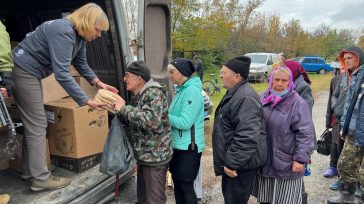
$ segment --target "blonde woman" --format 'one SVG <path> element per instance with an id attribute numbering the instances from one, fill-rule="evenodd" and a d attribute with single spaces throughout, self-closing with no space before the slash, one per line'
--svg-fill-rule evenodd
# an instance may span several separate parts
<path id="1" fill-rule="evenodd" d="M 83 6 L 76 10 L 65 18 L 47 21 L 38 26 L 35 31 L 28 33 L 26 36 L 13 51 L 13 58 L 15 66 L 12 73 L 12 77 L 14 81 L 15 87 L 14 93 L 21 116 L 24 127 L 23 164 L 23 172 L 25 176 L 33 178 L 31 190 L 36 191 L 61 188 L 71 184 L 69 179 L 52 176 L 46 165 L 46 151 L 45 140 L 47 122 L 43 102 L 42 89 L 40 80 L 54 73 L 56 79 L 65 90 L 80 106 L 87 105 L 95 109 L 100 109 L 104 104 L 90 99 L 82 90 L 70 74 L 71 63 L 75 66 L 78 72 L 89 82 L 95 86 L 117 92 L 116 88 L 101 82 L 89 66 L 86 59 L 86 43 L 100 37 L 102 31 L 107 31 L 109 27 L 108 19 L 102 9 L 96 4 L 91 3 Z"/>

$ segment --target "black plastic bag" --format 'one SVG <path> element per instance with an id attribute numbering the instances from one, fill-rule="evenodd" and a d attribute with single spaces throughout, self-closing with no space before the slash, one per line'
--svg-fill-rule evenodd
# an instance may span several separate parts
<path id="1" fill-rule="evenodd" d="M 317 152 L 324 155 L 329 155 L 331 150 L 332 134 L 331 130 L 327 129 L 322 133 L 322 134 L 320 138 L 317 142 L 318 147 Z"/>
<path id="2" fill-rule="evenodd" d="M 128 138 L 127 137 L 119 119 L 117 115 L 115 115 L 112 121 L 104 147 L 101 160 L 100 165 L 99 171 L 106 174 L 110 175 L 121 174 L 127 170 L 135 161 L 132 147 Z"/>

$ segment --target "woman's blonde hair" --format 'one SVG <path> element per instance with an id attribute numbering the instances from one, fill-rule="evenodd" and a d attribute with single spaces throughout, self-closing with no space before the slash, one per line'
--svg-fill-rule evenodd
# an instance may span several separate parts
<path id="1" fill-rule="evenodd" d="M 99 29 L 103 31 L 107 31 L 109 28 L 109 22 L 107 16 L 99 5 L 93 3 L 89 3 L 74 11 L 74 12 L 66 17 L 69 21 L 70 20 L 75 27 L 79 35 L 83 37 L 85 36 L 85 33 L 89 33 L 94 31 L 95 29 L 95 24 L 97 23 L 99 27 L 96 29 Z"/>

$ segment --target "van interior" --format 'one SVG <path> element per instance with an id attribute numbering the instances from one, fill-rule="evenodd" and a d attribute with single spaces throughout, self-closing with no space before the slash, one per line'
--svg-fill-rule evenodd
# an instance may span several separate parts
<path id="1" fill-rule="evenodd" d="M 11 195 L 11 203 L 103 203 L 113 198 L 113 192 L 115 184 L 115 177 L 103 174 L 98 171 L 98 165 L 82 173 L 76 173 L 57 167 L 53 174 L 73 179 L 71 185 L 62 189 L 35 193 L 30 191 L 31 181 L 21 181 L 19 172 L 9 169 L 0 170 L 0 194 L 6 193 Z M 110 29 L 101 36 L 87 45 L 87 59 L 90 66 L 102 81 L 118 88 L 122 97 L 128 101 L 130 93 L 127 92 L 123 81 L 126 65 L 133 60 L 129 44 L 130 39 L 128 35 L 122 0 L 93 0 L 92 2 L 101 6 L 109 18 Z M 137 50 L 138 60 L 144 60 L 150 68 L 154 79 L 164 83 L 171 89 L 168 78 L 167 65 L 171 58 L 170 16 L 170 4 L 168 0 L 140 0 L 138 8 L 138 23 Z M 25 37 L 26 33 L 33 31 L 36 27 L 45 21 L 65 17 L 70 12 L 91 1 L 81 0 L 9 0 L 2 2 L 0 9 L 0 19 L 6 27 L 11 39 L 12 48 Z M 131 168 L 119 176 L 120 185 L 132 176 L 134 170 Z M 7 133 L 0 133 L 0 151 L 4 143 L 1 136 Z"/>

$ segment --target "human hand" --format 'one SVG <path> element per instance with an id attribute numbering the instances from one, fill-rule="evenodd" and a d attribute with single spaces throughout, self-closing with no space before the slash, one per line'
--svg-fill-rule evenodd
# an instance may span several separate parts
<path id="1" fill-rule="evenodd" d="M 101 102 L 96 101 L 94 100 L 90 99 L 86 102 L 86 106 L 87 105 L 90 107 L 94 109 L 99 110 L 105 109 L 105 106 L 108 104 Z"/>
<path id="2" fill-rule="evenodd" d="M 238 175 L 236 171 L 237 170 L 232 170 L 228 168 L 225 166 L 224 167 L 224 173 L 230 177 L 233 178 L 237 176 Z"/>
<path id="3" fill-rule="evenodd" d="M 114 110 L 119 111 L 124 105 L 125 107 L 125 100 L 121 98 L 119 99 L 118 99 L 114 97 L 116 100 L 117 101 L 113 103 L 114 107 Z"/>
<path id="4" fill-rule="evenodd" d="M 304 164 L 300 163 L 296 161 L 293 161 L 292 166 L 292 172 L 295 173 L 300 173 L 304 171 Z"/>
<path id="5" fill-rule="evenodd" d="M 116 94 L 119 92 L 118 89 L 117 89 L 114 87 L 104 83 L 101 81 L 99 81 L 95 84 L 100 88 L 105 89 L 110 91 Z"/>
<path id="6" fill-rule="evenodd" d="M 0 92 L 3 97 L 4 98 L 8 98 L 8 94 L 7 89 L 2 87 L 1 89 L 0 87 Z"/>

